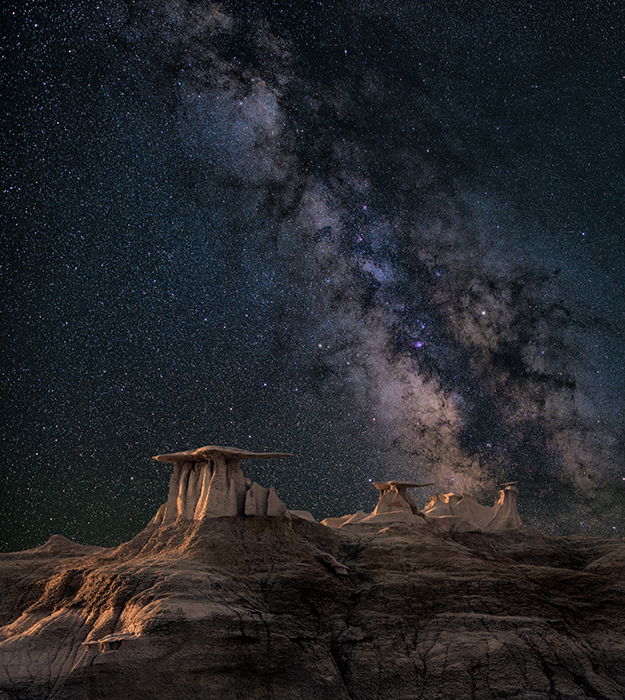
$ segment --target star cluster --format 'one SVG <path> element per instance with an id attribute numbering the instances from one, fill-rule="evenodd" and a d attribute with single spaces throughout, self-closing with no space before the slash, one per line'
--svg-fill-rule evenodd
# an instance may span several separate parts
<path id="1" fill-rule="evenodd" d="M 139 530 L 164 498 L 168 470 L 149 461 L 149 455 L 211 443 L 295 452 L 290 462 L 249 466 L 251 477 L 276 487 L 286 504 L 322 517 L 371 508 L 376 494 L 368 481 L 395 478 L 436 481 L 440 490 L 466 490 L 492 500 L 497 480 L 519 480 L 523 519 L 548 531 L 622 534 L 625 526 L 623 231 L 625 174 L 625 11 L 619 2 L 560 4 L 509 3 L 295 2 L 218 3 L 184 1 L 65 3 L 61 8 L 27 0 L 6 8 L 3 62 L 11 108 L 2 136 L 3 272 L 5 418 L 3 435 L 2 548 L 34 547 L 56 531 L 84 542 L 115 544 Z"/>

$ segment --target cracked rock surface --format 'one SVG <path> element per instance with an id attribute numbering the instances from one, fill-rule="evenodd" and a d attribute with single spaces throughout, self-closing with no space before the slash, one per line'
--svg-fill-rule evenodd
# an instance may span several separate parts
<path id="1" fill-rule="evenodd" d="M 220 698 L 349 699 L 394 698 L 621 698 L 625 697 L 625 542 L 578 536 L 547 537 L 527 529 L 491 533 L 447 532 L 418 518 L 390 523 L 363 522 L 337 530 L 303 519 L 237 516 L 149 525 L 131 541 L 113 549 L 81 546 L 58 536 L 35 550 L 0 555 L 0 699 Z"/>

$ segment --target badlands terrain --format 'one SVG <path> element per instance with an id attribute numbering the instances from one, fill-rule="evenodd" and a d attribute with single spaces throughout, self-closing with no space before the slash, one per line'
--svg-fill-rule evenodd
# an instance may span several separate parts
<path id="1" fill-rule="evenodd" d="M 173 465 L 168 497 L 147 527 L 130 541 L 112 549 L 79 545 L 57 534 L 36 549 L 0 555 L 0 699 L 235 698 L 306 700 L 449 698 L 605 698 L 620 700 L 625 697 L 625 542 L 584 536 L 551 537 L 523 526 L 516 508 L 517 486 L 504 483 L 494 505 L 482 505 L 467 494 L 437 494 L 421 510 L 417 505 L 421 485 L 397 481 L 376 483 L 380 500 L 372 513 L 358 512 L 316 523 L 309 513 L 288 510 L 275 491 L 247 480 L 239 463 L 246 458 L 287 457 L 283 453 L 257 454 L 231 448 L 210 446 L 154 458 Z"/>

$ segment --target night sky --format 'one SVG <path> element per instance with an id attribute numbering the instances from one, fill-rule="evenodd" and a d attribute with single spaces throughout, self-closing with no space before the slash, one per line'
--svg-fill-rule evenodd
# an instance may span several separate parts
<path id="1" fill-rule="evenodd" d="M 550 532 L 625 536 L 625 6 L 621 0 L 565 2 L 393 2 L 196 2 L 177 0 L 49 3 L 20 0 L 5 8 L 2 61 L 8 117 L 1 132 L 2 209 L 3 413 L 0 549 L 35 547 L 56 532 L 85 543 L 114 545 L 138 532 L 165 498 L 169 467 L 149 460 L 155 454 L 213 444 L 295 452 L 290 460 L 245 464 L 249 476 L 276 489 L 288 506 L 324 517 L 373 508 L 376 493 L 369 480 L 405 478 L 437 482 L 439 491 L 468 491 L 492 503 L 499 480 L 519 480 L 521 514 L 526 523 Z"/>

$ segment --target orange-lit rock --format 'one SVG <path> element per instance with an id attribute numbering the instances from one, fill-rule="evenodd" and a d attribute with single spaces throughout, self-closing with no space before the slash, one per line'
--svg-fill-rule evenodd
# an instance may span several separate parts
<path id="1" fill-rule="evenodd" d="M 411 512 L 415 514 L 419 513 L 418 507 L 412 497 L 408 492 L 407 488 L 416 488 L 428 486 L 434 484 L 420 484 L 412 482 L 408 482 L 391 480 L 383 483 L 377 482 L 372 482 L 375 487 L 379 490 L 379 498 L 372 514 L 376 515 L 396 511 L 404 511 Z"/>

